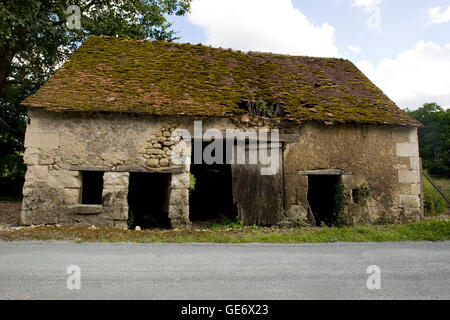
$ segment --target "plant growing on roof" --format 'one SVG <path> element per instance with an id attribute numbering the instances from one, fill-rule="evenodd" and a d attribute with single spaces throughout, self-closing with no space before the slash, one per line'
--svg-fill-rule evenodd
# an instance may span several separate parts
<path id="1" fill-rule="evenodd" d="M 246 106 L 245 106 L 248 111 L 250 116 L 253 117 L 264 117 L 273 118 L 279 116 L 281 113 L 281 109 L 278 103 L 268 103 L 261 99 L 253 99 L 251 100 L 246 102 Z"/>

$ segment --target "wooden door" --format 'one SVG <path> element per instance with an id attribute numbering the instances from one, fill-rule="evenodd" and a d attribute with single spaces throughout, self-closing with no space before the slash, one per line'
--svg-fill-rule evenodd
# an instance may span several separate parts
<path id="1" fill-rule="evenodd" d="M 273 225 L 280 221 L 283 207 L 283 185 L 282 152 L 280 147 L 279 158 L 279 167 L 276 175 L 261 175 L 261 166 L 258 164 L 232 164 L 233 197 L 238 209 L 238 213 L 243 225 Z"/>

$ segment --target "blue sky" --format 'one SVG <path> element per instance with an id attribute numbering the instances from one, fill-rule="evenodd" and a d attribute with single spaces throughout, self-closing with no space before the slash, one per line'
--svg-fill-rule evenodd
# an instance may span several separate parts
<path id="1" fill-rule="evenodd" d="M 414 109 L 426 102 L 435 101 L 446 107 L 450 107 L 450 0 L 255 0 L 193 0 L 191 14 L 183 17 L 169 17 L 180 36 L 179 42 L 200 43 L 214 46 L 254 51 L 266 51 L 297 55 L 305 55 L 347 58 L 353 62 L 373 81 L 401 107 Z"/>

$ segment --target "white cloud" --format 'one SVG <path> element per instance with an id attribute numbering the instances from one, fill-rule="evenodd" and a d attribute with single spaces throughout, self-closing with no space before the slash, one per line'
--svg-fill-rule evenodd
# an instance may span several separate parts
<path id="1" fill-rule="evenodd" d="M 431 19 L 432 23 L 438 24 L 441 23 L 449 22 L 450 20 L 450 5 L 444 12 L 444 9 L 441 13 L 441 7 L 434 7 L 429 9 L 428 12 L 429 16 Z"/>
<path id="2" fill-rule="evenodd" d="M 259 51 L 298 55 L 325 56 L 339 56 L 338 48 L 334 43 L 334 28 L 326 22 L 319 26 L 313 25 L 302 12 L 295 8 L 290 0 L 194 0 L 191 5 L 191 12 L 188 18 L 193 24 L 204 27 L 207 35 L 206 43 L 213 46 L 237 49 L 245 51 Z"/>
<path id="3" fill-rule="evenodd" d="M 383 0 L 355 0 L 352 2 L 352 6 L 362 7 L 363 8 L 363 12 L 369 15 L 369 16 L 366 22 L 367 27 L 371 30 L 376 30 L 374 31 L 382 32 L 381 21 L 381 12 L 380 5 L 382 1 Z"/>
<path id="4" fill-rule="evenodd" d="M 446 107 L 450 106 L 450 43 L 443 47 L 433 42 L 418 41 L 412 48 L 399 54 L 393 59 L 384 59 L 376 67 L 366 61 L 361 61 L 356 64 L 366 75 L 400 106 L 409 108 L 421 106 L 424 102 L 436 102 Z"/>
<path id="5" fill-rule="evenodd" d="M 361 53 L 361 48 L 358 46 L 353 45 L 349 45 L 348 48 L 351 52 L 357 54 Z"/>

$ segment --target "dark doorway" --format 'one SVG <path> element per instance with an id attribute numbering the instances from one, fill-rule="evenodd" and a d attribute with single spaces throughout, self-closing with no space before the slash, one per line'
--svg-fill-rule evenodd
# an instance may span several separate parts
<path id="1" fill-rule="evenodd" d="M 170 181 L 171 177 L 170 174 L 150 173 L 130 173 L 129 190 L 128 196 L 129 214 L 128 223 L 129 227 L 133 229 L 137 226 L 144 228 L 170 228 L 170 220 L 168 216 Z"/>
<path id="2" fill-rule="evenodd" d="M 335 224 L 336 215 L 335 217 L 338 186 L 340 182 L 341 177 L 337 175 L 308 175 L 308 200 L 315 219 L 318 226 L 326 225 L 331 226 Z"/>
<path id="3" fill-rule="evenodd" d="M 191 222 L 203 222 L 220 223 L 237 217 L 237 211 L 236 207 L 233 203 L 232 188 L 232 182 L 231 169 L 230 165 L 191 165 L 191 173 L 195 178 L 195 185 L 190 194 L 189 206 L 190 218 Z"/>
<path id="4" fill-rule="evenodd" d="M 190 171 L 194 178 L 195 184 L 189 195 L 189 212 L 190 220 L 195 223 L 220 223 L 237 218 L 237 209 L 233 202 L 232 185 L 232 174 L 230 164 L 226 164 L 227 160 L 226 147 L 225 140 L 220 141 L 223 153 L 220 157 L 220 163 L 206 164 L 202 157 L 201 163 L 195 164 L 191 164 Z M 210 143 L 204 141 L 202 145 L 202 154 L 205 149 Z M 194 154 L 194 149 L 196 145 L 192 144 L 193 149 L 191 154 Z M 214 150 L 211 154 L 215 157 L 216 154 Z"/>

